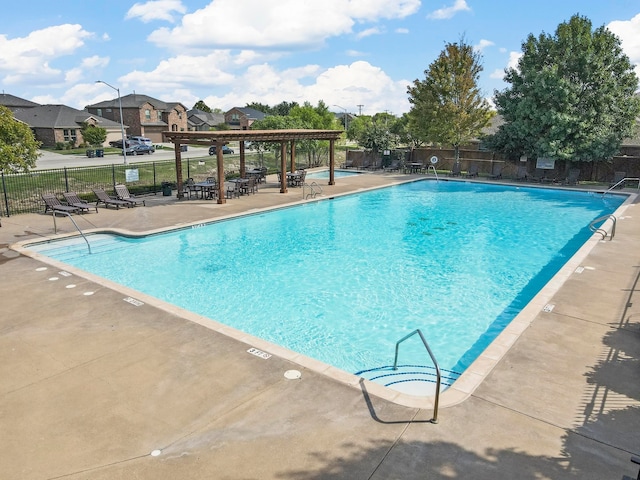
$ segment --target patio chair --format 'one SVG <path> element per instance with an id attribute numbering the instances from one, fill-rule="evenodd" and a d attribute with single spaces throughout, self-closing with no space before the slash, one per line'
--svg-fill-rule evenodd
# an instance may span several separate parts
<path id="1" fill-rule="evenodd" d="M 640 480 L 640 471 L 639 469 L 637 476 L 633 477 L 625 475 L 622 478 L 622 480 Z M 635 464 L 636 465 L 640 466 L 640 457 L 631 457 L 631 462 Z"/>
<path id="2" fill-rule="evenodd" d="M 115 189 L 116 195 L 118 200 L 123 200 L 121 201 L 129 202 L 133 207 L 141 203 L 146 206 L 144 199 L 138 199 L 134 196 L 132 196 L 128 190 L 127 186 L 123 184 L 115 185 Z"/>
<path id="3" fill-rule="evenodd" d="M 89 209 L 95 208 L 96 213 L 98 212 L 98 208 L 79 198 L 75 192 L 64 192 L 63 195 L 68 205 L 78 208 L 80 212 L 87 212 L 91 210 Z"/>
<path id="4" fill-rule="evenodd" d="M 235 198 L 233 197 L 239 198 L 240 194 L 240 186 L 241 186 L 240 182 L 228 182 L 224 185 L 226 185 L 226 198 L 228 199 Z"/>
<path id="5" fill-rule="evenodd" d="M 97 198 L 96 207 L 101 203 L 105 205 L 105 208 L 109 208 L 110 204 L 111 205 L 115 206 L 117 210 L 121 206 L 129 208 L 133 205 L 129 202 L 125 201 L 114 198 L 108 195 L 104 190 L 95 188 L 93 191 Z"/>
<path id="6" fill-rule="evenodd" d="M 578 184 L 578 178 L 580 173 L 580 169 L 570 169 L 567 177 L 563 183 L 563 184 L 568 185 L 574 185 Z"/>
<path id="7" fill-rule="evenodd" d="M 468 170 L 466 174 L 465 173 L 465 177 L 478 177 L 479 172 L 479 168 L 477 164 L 476 165 L 475 163 L 470 165 Z"/>
<path id="8" fill-rule="evenodd" d="M 55 212 L 74 213 L 79 212 L 79 208 L 74 206 L 62 204 L 57 197 L 53 194 L 42 194 L 41 197 L 45 204 L 45 214 L 49 211 Z"/>
<path id="9" fill-rule="evenodd" d="M 502 171 L 504 168 L 504 164 L 493 164 L 492 171 L 488 176 L 488 178 L 493 179 L 501 179 L 502 177 Z"/>
<path id="10" fill-rule="evenodd" d="M 532 181 L 541 182 L 539 183 L 549 182 L 553 182 L 555 179 L 547 176 L 548 171 L 549 170 L 545 169 L 536 168 L 534 175 L 531 178 Z"/>
<path id="11" fill-rule="evenodd" d="M 620 188 L 624 188 L 626 182 L 623 182 L 623 179 L 626 178 L 626 172 L 620 171 L 616 171 L 614 174 L 614 178 L 612 182 L 610 183 L 609 188 L 613 188 L 615 187 Z"/>
<path id="12" fill-rule="evenodd" d="M 527 171 L 526 166 L 519 166 L 516 175 L 515 180 L 520 181 L 524 181 L 528 180 L 528 175 Z"/>
<path id="13" fill-rule="evenodd" d="M 460 162 L 454 162 L 454 163 L 449 174 L 449 176 L 460 176 L 461 174 L 461 167 Z"/>

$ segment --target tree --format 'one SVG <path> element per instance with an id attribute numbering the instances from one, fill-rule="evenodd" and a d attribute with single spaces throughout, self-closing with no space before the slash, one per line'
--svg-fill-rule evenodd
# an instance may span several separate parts
<path id="1" fill-rule="evenodd" d="M 39 154 L 37 150 L 40 146 L 40 142 L 36 141 L 32 132 L 27 124 L 17 121 L 10 110 L 4 106 L 0 106 L 0 171 L 11 173 L 15 173 L 28 170 L 35 167 Z"/>
<path id="2" fill-rule="evenodd" d="M 107 132 L 105 128 L 90 124 L 84 121 L 81 128 L 81 132 L 84 142 L 92 146 L 102 146 L 106 140 L 107 136 Z"/>
<path id="3" fill-rule="evenodd" d="M 212 109 L 206 105 L 204 101 L 203 100 L 199 100 L 194 104 L 193 109 L 198 110 L 209 113 L 212 113 Z"/>
<path id="4" fill-rule="evenodd" d="M 457 43 L 448 43 L 437 59 L 425 70 L 425 80 L 415 80 L 412 86 L 408 87 L 409 100 L 412 105 L 409 115 L 409 126 L 412 136 L 427 143 L 445 144 L 454 146 L 455 161 L 459 161 L 459 147 L 480 135 L 482 129 L 488 125 L 493 113 L 488 103 L 481 95 L 477 84 L 482 67 L 480 55 L 462 39 Z"/>
<path id="5" fill-rule="evenodd" d="M 554 35 L 541 34 L 536 39 L 531 33 L 522 46 L 523 54 L 516 69 L 510 68 L 505 71 L 505 81 L 512 86 L 500 92 L 495 92 L 495 103 L 505 122 L 487 144 L 494 149 L 516 156 L 544 157 L 573 161 L 598 161 L 609 159 L 618 152 L 622 140 L 633 135 L 636 117 L 640 114 L 640 99 L 634 94 L 638 86 L 638 81 L 628 57 L 623 54 L 619 39 L 603 26 L 593 31 L 591 21 L 576 14 L 567 22 L 559 25 Z"/>
<path id="6" fill-rule="evenodd" d="M 385 114 L 372 117 L 368 116 L 358 116 L 349 128 L 349 131 L 353 133 L 358 144 L 375 154 L 379 154 L 386 150 L 390 150 L 396 146 L 397 142 L 397 136 L 390 132 L 388 118 Z"/>

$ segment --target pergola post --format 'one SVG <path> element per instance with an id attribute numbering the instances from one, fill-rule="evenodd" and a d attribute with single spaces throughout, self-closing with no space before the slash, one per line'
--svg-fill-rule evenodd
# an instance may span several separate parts
<path id="1" fill-rule="evenodd" d="M 223 145 L 216 140 L 215 144 L 216 146 L 217 172 L 218 192 L 218 196 L 217 203 L 222 204 L 226 203 L 226 200 L 224 188 L 225 175 L 224 168 L 224 161 L 223 154 L 221 146 Z"/>
<path id="2" fill-rule="evenodd" d="M 334 154 L 335 146 L 335 140 L 330 139 L 329 160 L 329 181 L 328 185 L 335 185 L 335 177 L 334 173 L 335 167 L 335 152 Z"/>
<path id="3" fill-rule="evenodd" d="M 285 141 L 281 141 L 281 145 L 281 186 L 280 193 L 287 193 L 287 177 L 286 172 L 287 174 L 286 168 L 287 162 L 286 156 L 287 150 Z"/>
<path id="4" fill-rule="evenodd" d="M 177 198 L 180 199 L 184 198 L 183 185 L 182 167 L 181 156 L 181 143 L 174 143 L 175 159 L 176 176 L 177 192 Z"/>
<path id="5" fill-rule="evenodd" d="M 296 170 L 296 166 L 295 151 L 295 140 L 291 140 L 290 144 L 291 158 L 291 170 L 290 170 L 293 174 Z"/>
<path id="6" fill-rule="evenodd" d="M 246 171 L 245 152 L 245 148 L 244 141 L 240 140 L 239 142 L 240 158 L 240 174 L 241 178 L 245 178 L 246 176 Z"/>

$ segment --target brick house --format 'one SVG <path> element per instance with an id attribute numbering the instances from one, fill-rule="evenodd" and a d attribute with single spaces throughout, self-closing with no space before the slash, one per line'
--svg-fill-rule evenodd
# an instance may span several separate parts
<path id="1" fill-rule="evenodd" d="M 16 110 L 13 114 L 16 119 L 30 126 L 36 139 L 41 142 L 44 146 L 53 147 L 58 143 L 67 143 L 72 142 L 76 147 L 84 142 L 81 131 L 84 121 L 88 124 L 105 128 L 107 132 L 107 142 L 113 140 L 121 138 L 121 130 L 120 123 L 109 120 L 87 112 L 79 110 L 63 105 L 40 105 Z"/>
<path id="2" fill-rule="evenodd" d="M 9 94 L 2 92 L 0 95 L 0 105 L 4 106 L 8 108 L 13 112 L 35 107 L 40 106 L 40 104 Z"/>
<path id="3" fill-rule="evenodd" d="M 128 126 L 127 134 L 148 137 L 155 143 L 163 142 L 162 132 L 167 130 L 174 131 L 188 131 L 187 108 L 179 102 L 164 102 L 149 96 L 134 93 L 121 97 L 123 123 Z M 119 100 L 115 99 L 101 102 L 84 107 L 88 112 L 118 122 L 120 121 Z"/>
<path id="4" fill-rule="evenodd" d="M 192 109 L 187 112 L 188 124 L 188 131 L 209 131 L 215 129 L 216 126 L 225 123 L 225 118 L 223 114 L 203 111 L 196 109 Z"/>
<path id="5" fill-rule="evenodd" d="M 232 130 L 248 130 L 253 122 L 264 119 L 267 115 L 260 111 L 250 108 L 245 108 L 235 107 L 224 113 L 225 122 L 229 125 Z"/>

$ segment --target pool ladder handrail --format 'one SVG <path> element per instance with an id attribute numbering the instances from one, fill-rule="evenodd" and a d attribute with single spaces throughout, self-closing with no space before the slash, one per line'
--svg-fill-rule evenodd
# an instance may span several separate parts
<path id="1" fill-rule="evenodd" d="M 436 170 L 435 165 L 432 164 L 427 167 L 427 171 L 430 170 L 432 170 L 437 182 L 439 181 L 438 175 Z"/>
<path id="2" fill-rule="evenodd" d="M 637 181 L 638 183 L 637 189 L 639 189 L 640 191 L 640 178 L 634 177 L 625 177 L 610 187 L 604 192 L 603 193 L 603 197 L 608 193 L 613 190 L 617 188 L 618 186 L 623 185 L 628 181 Z"/>
<path id="3" fill-rule="evenodd" d="M 310 184 L 306 183 L 303 183 L 303 198 L 307 199 L 311 197 L 311 198 L 315 198 L 317 194 L 322 194 L 322 189 L 320 185 L 316 182 L 315 181 Z M 309 192 L 309 193 L 305 194 L 305 192 L 308 188 Z"/>
<path id="4" fill-rule="evenodd" d="M 602 237 L 603 241 L 609 234 L 610 238 L 610 241 L 614 239 L 616 227 L 617 218 L 612 214 L 608 214 L 595 219 L 589 224 L 589 229 L 594 233 L 599 233 Z M 605 230 L 602 227 L 607 220 L 612 220 L 612 227 L 610 233 Z M 595 224 L 601 222 L 603 223 L 598 227 L 595 226 Z"/>
<path id="5" fill-rule="evenodd" d="M 435 367 L 437 379 L 436 384 L 436 391 L 435 396 L 433 418 L 429 421 L 435 424 L 439 423 L 437 418 L 438 414 L 439 399 L 441 382 L 441 372 L 437 361 L 420 329 L 417 329 L 396 342 L 393 370 L 397 370 L 399 347 L 400 344 L 414 335 L 418 333 Z"/>
<path id="6" fill-rule="evenodd" d="M 74 220 L 69 212 L 53 211 L 52 215 L 54 223 L 54 233 L 57 234 L 57 229 L 56 216 L 58 214 L 67 216 L 71 221 L 77 230 L 86 242 L 88 248 L 89 254 L 92 254 L 90 244 L 88 240 L 85 235 Z"/>

